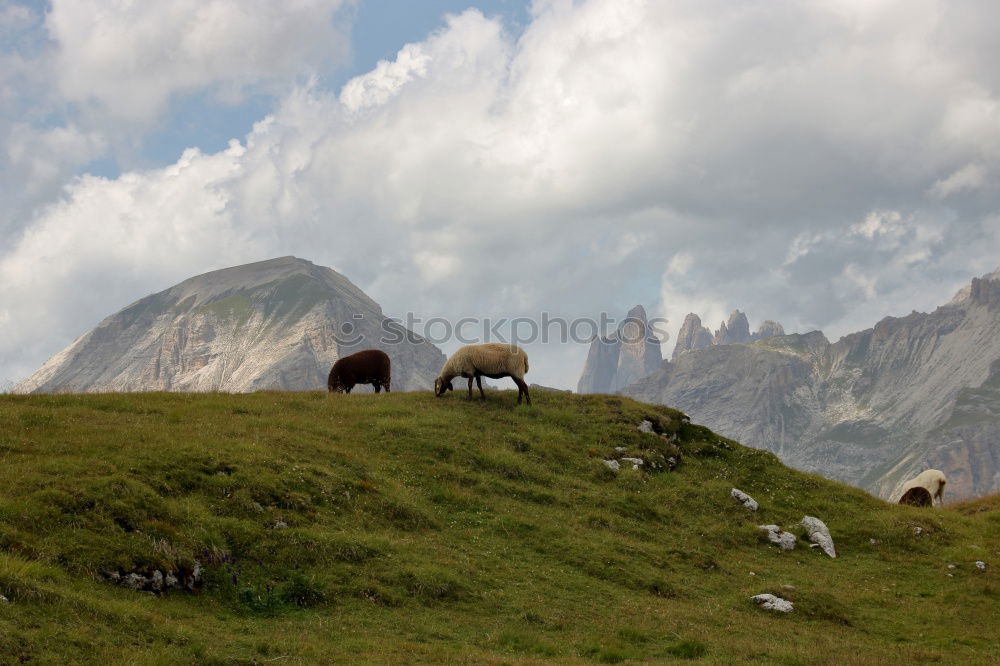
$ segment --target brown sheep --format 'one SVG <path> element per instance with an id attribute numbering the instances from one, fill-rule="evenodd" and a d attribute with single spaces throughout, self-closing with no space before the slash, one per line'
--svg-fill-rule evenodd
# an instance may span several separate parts
<path id="1" fill-rule="evenodd" d="M 384 352 L 377 349 L 369 349 L 360 351 L 337 360 L 330 371 L 328 379 L 328 391 L 333 392 L 345 392 L 349 394 L 356 384 L 370 384 L 374 387 L 375 393 L 379 393 L 383 387 L 386 392 L 390 392 L 390 357 Z"/>

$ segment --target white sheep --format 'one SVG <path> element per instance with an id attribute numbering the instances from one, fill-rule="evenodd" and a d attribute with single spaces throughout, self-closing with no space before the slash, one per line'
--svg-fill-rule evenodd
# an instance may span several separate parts
<path id="1" fill-rule="evenodd" d="M 528 387 L 523 378 L 528 371 L 528 356 L 522 349 L 512 344 L 494 343 L 463 346 L 445 362 L 439 377 L 435 381 L 435 395 L 440 396 L 453 389 L 452 380 L 459 376 L 468 378 L 469 399 L 472 399 L 472 384 L 474 378 L 484 401 L 486 399 L 480 382 L 483 376 L 493 379 L 511 377 L 518 387 L 518 404 L 522 403 L 522 394 L 530 407 L 531 403 Z"/>
<path id="2" fill-rule="evenodd" d="M 901 495 L 905 496 L 907 492 L 914 488 L 925 488 L 930 495 L 933 503 L 934 498 L 938 499 L 940 504 L 943 505 L 943 492 L 947 481 L 945 475 L 942 471 L 934 469 L 929 469 L 921 473 L 916 477 L 908 481 L 903 485 Z"/>

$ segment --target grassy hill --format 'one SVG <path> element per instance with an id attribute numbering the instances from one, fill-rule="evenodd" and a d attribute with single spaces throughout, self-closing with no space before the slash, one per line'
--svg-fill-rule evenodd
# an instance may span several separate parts
<path id="1" fill-rule="evenodd" d="M 487 403 L 467 402 L 459 391 L 437 400 L 431 394 L 337 395 L 307 393 L 0 396 L 0 591 L 11 603 L 0 603 L 0 663 L 326 663 L 330 662 L 603 663 L 687 660 L 703 663 L 997 663 L 1000 608 L 1000 497 L 940 510 L 891 506 L 861 491 L 786 468 L 770 453 L 745 448 L 686 421 L 679 412 L 618 397 L 535 392 L 533 408 L 514 408 L 514 394 L 492 392 Z M 775 522 L 790 530 L 805 515 L 819 516 L 829 525 L 841 557 L 832 560 L 804 542 L 785 554 L 765 542 L 756 525 Z M 108 578 L 133 572 L 190 576 L 197 566 L 203 570 L 195 591 L 176 589 L 160 595 L 127 589 Z M 610 471 L 601 460 L 616 455 L 681 458 L 675 471 Z M 758 609 L 748 598 L 766 591 L 794 600 L 795 612 L 783 616 Z M 733 485 L 756 497 L 762 509 L 752 514 L 729 498 Z M 648 418 L 665 437 L 636 430 Z"/>

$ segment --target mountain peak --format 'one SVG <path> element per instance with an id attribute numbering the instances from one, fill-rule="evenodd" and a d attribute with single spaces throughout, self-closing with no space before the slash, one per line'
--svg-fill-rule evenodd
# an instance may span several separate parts
<path id="1" fill-rule="evenodd" d="M 1000 282 L 1000 265 L 992 272 L 984 275 L 978 278 L 973 278 L 972 283 L 966 285 L 959 289 L 951 300 L 947 305 L 955 305 L 963 303 L 969 300 L 972 295 L 973 289 L 973 285 L 977 282 Z"/>
<path id="2" fill-rule="evenodd" d="M 393 389 L 410 390 L 429 387 L 444 358 L 437 347 L 409 336 L 397 342 L 386 338 L 381 307 L 344 276 L 331 269 L 297 257 L 287 256 L 203 273 L 139 300 L 103 320 L 98 326 L 51 359 L 15 389 L 19 392 L 180 390 L 187 391 L 249 391 L 267 388 L 291 390 L 322 389 L 331 364 L 338 358 L 360 348 L 377 347 L 389 353 L 393 364 Z"/>

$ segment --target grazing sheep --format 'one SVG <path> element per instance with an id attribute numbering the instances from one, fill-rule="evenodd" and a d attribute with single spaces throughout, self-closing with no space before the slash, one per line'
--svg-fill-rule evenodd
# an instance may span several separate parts
<path id="1" fill-rule="evenodd" d="M 925 488 L 918 486 L 908 489 L 901 497 L 898 503 L 907 505 L 920 507 L 933 505 L 933 499 L 930 492 Z"/>
<path id="2" fill-rule="evenodd" d="M 483 376 L 493 379 L 511 377 L 518 387 L 518 404 L 521 404 L 523 395 L 530 407 L 531 403 L 528 387 L 523 378 L 528 369 L 528 355 L 516 345 L 499 343 L 487 343 L 476 345 L 468 345 L 459 349 L 447 360 L 435 382 L 435 395 L 440 396 L 449 390 L 453 390 L 452 381 L 457 376 L 468 378 L 468 396 L 472 399 L 472 384 L 474 378 L 481 394 L 481 399 L 486 400 L 480 380 Z"/>
<path id="3" fill-rule="evenodd" d="M 903 486 L 903 497 L 905 497 L 910 490 L 916 488 L 924 488 L 931 496 L 931 505 L 933 505 L 933 499 L 938 499 L 940 504 L 943 505 L 943 492 L 947 481 L 944 473 L 939 470 L 931 469 L 923 472 L 916 477 L 906 482 Z"/>
<path id="4" fill-rule="evenodd" d="M 349 394 L 356 384 L 371 384 L 378 394 L 383 387 L 386 392 L 390 392 L 390 359 L 384 351 L 369 348 L 339 359 L 334 363 L 328 378 L 328 391 L 333 392 L 345 392 Z"/>

